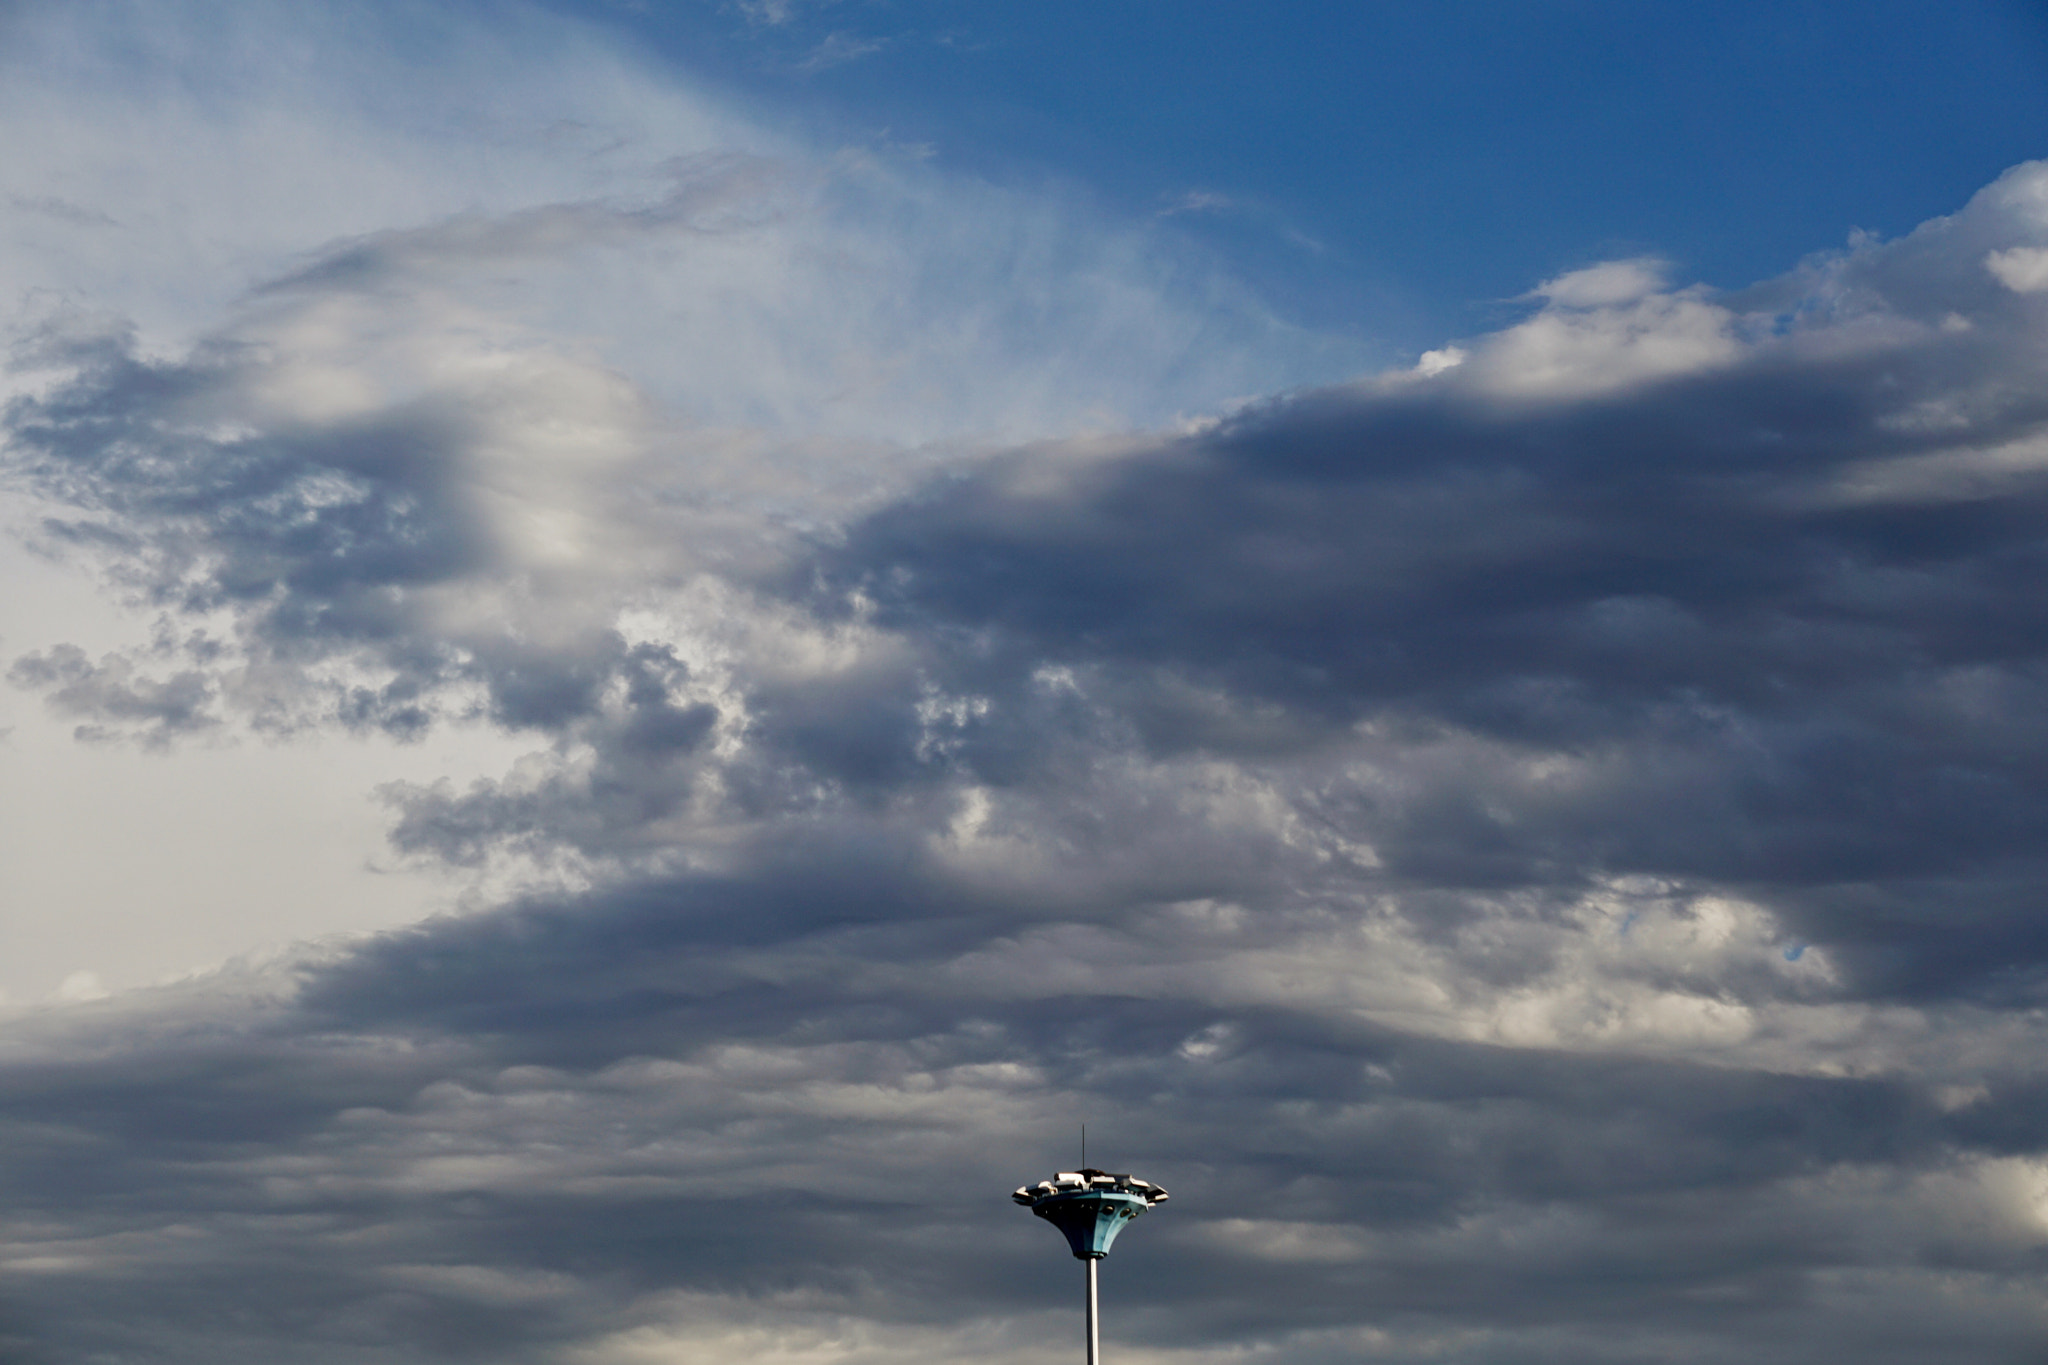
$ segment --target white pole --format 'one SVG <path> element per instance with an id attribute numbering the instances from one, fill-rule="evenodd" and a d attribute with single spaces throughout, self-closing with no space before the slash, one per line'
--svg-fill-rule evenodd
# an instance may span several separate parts
<path id="1" fill-rule="evenodd" d="M 1089 1257 L 1086 1261 L 1087 1273 L 1086 1318 L 1086 1365 L 1099 1365 L 1098 1302 L 1098 1259 Z"/>

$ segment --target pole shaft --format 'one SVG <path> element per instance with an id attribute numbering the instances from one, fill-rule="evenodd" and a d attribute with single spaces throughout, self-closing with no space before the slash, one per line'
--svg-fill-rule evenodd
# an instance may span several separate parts
<path id="1" fill-rule="evenodd" d="M 1087 1285 L 1086 1300 L 1086 1365 L 1100 1365 L 1098 1320 L 1098 1260 L 1090 1257 L 1086 1262 Z"/>

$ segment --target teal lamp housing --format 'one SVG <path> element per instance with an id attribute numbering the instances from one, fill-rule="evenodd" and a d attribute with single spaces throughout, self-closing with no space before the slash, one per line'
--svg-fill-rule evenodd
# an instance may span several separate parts
<path id="1" fill-rule="evenodd" d="M 1065 1236 L 1076 1258 L 1091 1261 L 1105 1258 L 1120 1230 L 1154 1204 L 1163 1202 L 1169 1197 L 1166 1189 L 1131 1176 L 1086 1168 L 1079 1171 L 1059 1172 L 1051 1179 L 1017 1189 L 1012 1199 L 1055 1226 Z"/>

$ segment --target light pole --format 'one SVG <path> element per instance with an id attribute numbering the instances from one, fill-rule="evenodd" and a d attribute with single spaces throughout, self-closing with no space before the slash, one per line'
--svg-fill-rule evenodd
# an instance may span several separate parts
<path id="1" fill-rule="evenodd" d="M 1105 1257 L 1121 1228 L 1148 1208 L 1169 1198 L 1166 1189 L 1128 1175 L 1086 1168 L 1058 1173 L 1052 1179 L 1017 1188 L 1012 1198 L 1062 1231 L 1075 1255 L 1086 1263 L 1086 1365 L 1099 1365 L 1098 1290 L 1097 1263 Z"/>

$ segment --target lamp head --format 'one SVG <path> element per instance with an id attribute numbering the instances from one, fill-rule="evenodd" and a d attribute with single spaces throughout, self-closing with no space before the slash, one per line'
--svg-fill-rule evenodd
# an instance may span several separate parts
<path id="1" fill-rule="evenodd" d="M 1170 1197 L 1164 1188 L 1128 1175 L 1085 1168 L 1079 1171 L 1064 1171 L 1034 1185 L 1019 1187 L 1012 1199 L 1054 1225 L 1065 1236 L 1076 1258 L 1087 1260 L 1103 1259 L 1121 1229 L 1153 1205 Z"/>

